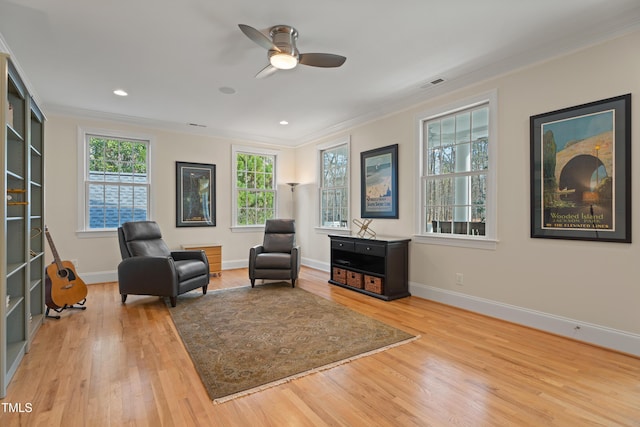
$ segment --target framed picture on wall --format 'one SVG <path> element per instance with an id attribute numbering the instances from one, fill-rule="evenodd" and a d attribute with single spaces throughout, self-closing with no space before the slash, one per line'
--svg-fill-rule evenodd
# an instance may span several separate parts
<path id="1" fill-rule="evenodd" d="M 361 153 L 361 218 L 398 218 L 398 144 L 367 151 Z"/>
<path id="2" fill-rule="evenodd" d="M 530 117 L 531 147 L 530 159 L 531 163 L 531 237 L 631 243 L 631 95 L 628 94 Z"/>
<path id="3" fill-rule="evenodd" d="M 215 177 L 216 166 L 211 164 L 176 162 L 176 227 L 193 227 L 216 226 L 215 184 L 216 176 Z"/>

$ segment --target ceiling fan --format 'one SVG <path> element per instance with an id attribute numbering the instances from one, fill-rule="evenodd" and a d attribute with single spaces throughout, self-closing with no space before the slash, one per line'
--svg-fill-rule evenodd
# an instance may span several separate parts
<path id="1" fill-rule="evenodd" d="M 256 74 L 255 78 L 263 78 L 268 76 L 280 69 L 286 70 L 296 67 L 299 63 L 305 65 L 319 67 L 339 67 L 346 61 L 346 57 L 338 55 L 325 53 L 299 53 L 296 44 L 298 33 L 296 29 L 287 25 L 280 25 L 274 26 L 269 29 L 269 34 L 271 39 L 258 30 L 248 25 L 238 24 L 241 31 L 250 39 L 260 46 L 268 50 L 269 65 Z"/>

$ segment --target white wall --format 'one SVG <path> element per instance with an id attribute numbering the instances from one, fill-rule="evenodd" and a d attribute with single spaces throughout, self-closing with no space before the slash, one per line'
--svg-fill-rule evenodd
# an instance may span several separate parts
<path id="1" fill-rule="evenodd" d="M 487 313 L 517 321 L 529 317 L 537 318 L 530 325 L 589 340 L 599 334 L 622 334 L 626 342 L 622 350 L 640 355 L 640 237 L 637 227 L 633 228 L 632 244 L 572 241 L 530 238 L 529 167 L 529 116 L 632 92 L 632 146 L 637 147 L 640 129 L 640 31 L 627 36 L 472 86 L 438 98 L 429 100 L 416 107 L 344 132 L 351 135 L 351 210 L 353 218 L 359 218 L 360 175 L 359 152 L 392 144 L 399 143 L 400 220 L 374 220 L 371 227 L 379 234 L 410 236 L 414 233 L 416 172 L 415 147 L 417 142 L 415 116 L 419 112 L 447 105 L 494 89 L 498 90 L 498 244 L 496 250 L 470 249 L 414 243 L 410 247 L 410 279 L 412 293 L 480 309 L 482 305 Z M 305 257 L 326 268 L 329 262 L 328 237 L 311 229 L 317 219 L 317 165 L 298 168 L 298 180 L 302 183 L 297 194 L 299 205 L 313 210 L 313 217 L 301 209 L 298 214 Z M 303 164 L 314 158 L 317 145 L 333 138 L 327 138 L 297 149 L 296 159 Z M 638 187 L 640 172 L 640 149 L 632 148 L 632 187 Z M 640 201 L 633 191 L 632 221 L 637 225 L 640 217 Z M 459 272 L 464 274 L 464 286 L 455 285 L 455 275 Z M 581 331 L 573 331 L 574 325 L 582 325 Z M 501 315 L 500 311 L 509 311 L 512 315 Z M 543 325 L 550 321 L 556 325 Z"/>
<path id="2" fill-rule="evenodd" d="M 222 243 L 223 268 L 247 266 L 249 247 L 262 241 L 263 232 L 231 232 L 231 172 L 232 168 L 231 149 L 233 144 L 246 146 L 251 144 L 245 141 L 233 141 L 189 134 L 181 134 L 119 123 L 50 114 L 46 123 L 46 171 L 46 222 L 61 257 L 70 260 L 78 260 L 78 273 L 87 282 L 116 280 L 115 272 L 121 259 L 115 232 L 108 237 L 90 238 L 78 236 L 77 202 L 77 185 L 78 127 L 102 129 L 148 135 L 154 137 L 155 143 L 152 147 L 152 165 L 153 219 L 159 222 L 165 240 L 170 248 L 180 248 L 180 244 Z M 177 228 L 175 224 L 175 161 L 216 164 L 216 227 L 187 227 Z M 281 194 L 279 201 L 279 214 L 283 217 L 291 217 L 291 201 L 289 187 L 283 184 L 292 180 L 295 175 L 293 150 L 259 145 L 266 148 L 279 150 L 277 177 Z"/>

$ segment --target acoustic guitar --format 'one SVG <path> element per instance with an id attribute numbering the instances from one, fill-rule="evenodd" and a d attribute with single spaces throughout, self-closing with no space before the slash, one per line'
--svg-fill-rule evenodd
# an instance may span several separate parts
<path id="1" fill-rule="evenodd" d="M 87 295 L 87 289 L 86 285 L 80 277 L 76 273 L 74 265 L 69 261 L 61 261 L 53 240 L 47 228 L 45 226 L 45 233 L 55 261 L 46 268 L 47 275 L 51 283 L 50 290 L 50 299 L 58 307 L 72 306 L 77 303 L 83 301 Z"/>

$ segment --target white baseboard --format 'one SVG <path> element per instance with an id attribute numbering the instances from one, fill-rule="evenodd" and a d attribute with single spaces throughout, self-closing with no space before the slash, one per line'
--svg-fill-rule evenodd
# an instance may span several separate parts
<path id="1" fill-rule="evenodd" d="M 222 270 L 236 269 L 243 268 L 247 268 L 248 266 L 248 258 L 243 260 L 239 260 L 223 261 L 222 264 Z"/>
<path id="2" fill-rule="evenodd" d="M 628 332 L 550 314 L 538 311 L 502 303 L 486 299 L 412 282 L 409 286 L 412 295 L 515 323 L 551 333 L 629 354 L 640 356 L 640 335 Z"/>
<path id="3" fill-rule="evenodd" d="M 117 282 L 117 269 L 112 271 L 94 272 L 78 272 L 78 274 L 83 280 L 87 284 L 93 284 L 111 282 Z M 224 261 L 222 264 L 222 270 L 236 269 L 248 267 L 248 259 L 244 260 L 238 260 Z"/>
<path id="4" fill-rule="evenodd" d="M 640 357 L 640 335 L 632 333 L 529 309 L 502 303 L 457 292 L 438 288 L 418 283 L 412 282 L 408 285 L 412 295 L 515 323 L 585 342 L 615 350 Z M 117 271 L 109 271 L 86 273 L 78 273 L 85 283 L 91 284 L 117 281 Z M 302 265 L 322 271 L 329 272 L 331 264 L 307 258 L 301 258 Z M 229 269 L 246 268 L 249 260 L 233 260 L 223 262 L 223 270 Z"/>
<path id="5" fill-rule="evenodd" d="M 93 284 L 111 282 L 118 282 L 117 270 L 112 271 L 94 272 L 78 272 L 78 274 L 83 280 L 87 284 Z M 248 260 L 238 260 L 236 261 L 226 261 L 222 263 L 222 270 L 244 268 L 248 267 Z"/>
<path id="6" fill-rule="evenodd" d="M 328 263 L 306 258 L 301 258 L 301 265 L 323 271 L 328 272 L 330 271 L 330 264 Z M 248 258 L 243 260 L 239 260 L 223 261 L 222 266 L 223 270 L 231 269 L 248 268 Z"/>
<path id="7" fill-rule="evenodd" d="M 319 261 L 303 257 L 301 260 L 301 264 L 304 266 L 319 270 L 321 271 L 328 272 L 330 271 L 330 263 L 324 262 Z"/>
<path id="8" fill-rule="evenodd" d="M 112 271 L 94 272 L 86 273 L 88 272 L 78 272 L 78 274 L 86 284 L 93 284 L 111 282 L 117 282 L 118 280 L 117 273 L 117 269 Z"/>

